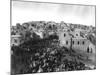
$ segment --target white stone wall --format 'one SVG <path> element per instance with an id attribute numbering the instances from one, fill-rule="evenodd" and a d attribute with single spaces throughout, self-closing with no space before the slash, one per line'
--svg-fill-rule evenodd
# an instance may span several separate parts
<path id="1" fill-rule="evenodd" d="M 63 46 L 68 48 L 69 49 L 70 49 L 72 43 L 72 49 L 74 50 L 78 50 L 82 51 L 87 52 L 87 49 L 89 46 L 90 45 L 90 41 L 85 38 L 80 37 L 74 38 L 73 38 L 70 36 L 68 32 L 60 32 L 58 33 L 60 44 L 60 46 Z M 72 39 L 72 40 L 71 42 L 71 37 Z M 93 48 L 95 47 L 91 46 L 90 47 L 94 47 Z M 73 42 L 74 40 L 74 44 Z M 79 42 L 79 43 L 78 44 L 78 42 Z"/>
<path id="2" fill-rule="evenodd" d="M 87 52 L 87 48 L 89 47 L 89 41 L 86 39 L 78 39 L 80 38 L 76 39 L 78 38 L 73 38 L 72 41 L 72 49 L 77 50 L 81 50 L 85 52 Z M 74 40 L 74 45 L 73 43 Z M 84 42 L 84 43 L 83 44 L 83 42 Z"/>
<path id="3" fill-rule="evenodd" d="M 60 44 L 60 46 L 64 46 L 68 48 L 69 50 L 71 43 L 71 39 L 70 41 L 71 38 L 68 33 L 69 32 L 60 32 L 58 33 Z M 65 36 L 64 37 L 64 35 L 65 35 Z"/>

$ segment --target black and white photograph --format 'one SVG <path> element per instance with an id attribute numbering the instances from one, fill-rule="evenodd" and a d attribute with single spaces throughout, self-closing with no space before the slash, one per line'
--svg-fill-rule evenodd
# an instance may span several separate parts
<path id="1" fill-rule="evenodd" d="M 67 72 L 89 70 L 95 70 L 96 68 L 96 22 L 95 24 L 96 18 L 96 7 L 95 5 L 75 4 L 48 2 L 31 1 L 15 0 L 11 0 L 11 21 L 10 32 L 10 36 L 11 42 L 10 40 L 11 54 L 11 75 L 22 74 L 31 74 L 42 73 L 61 72 Z"/>

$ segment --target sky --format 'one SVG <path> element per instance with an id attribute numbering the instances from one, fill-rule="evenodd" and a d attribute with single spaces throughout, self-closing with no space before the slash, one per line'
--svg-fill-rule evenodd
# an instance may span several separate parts
<path id="1" fill-rule="evenodd" d="M 81 24 L 86 25 L 90 25 L 95 26 L 95 6 L 91 6 L 77 5 L 63 4 L 59 4 L 55 3 L 57 4 L 51 3 L 32 2 L 20 1 L 12 1 L 12 9 L 11 11 L 12 15 L 11 20 L 12 18 L 12 25 L 16 25 L 16 23 L 21 23 L 21 24 L 25 22 L 34 21 L 54 21 L 60 23 L 62 21 L 67 22 L 65 23 Z"/>

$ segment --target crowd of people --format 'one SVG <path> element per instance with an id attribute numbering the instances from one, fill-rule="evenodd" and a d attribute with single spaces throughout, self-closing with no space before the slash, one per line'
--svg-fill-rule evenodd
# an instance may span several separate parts
<path id="1" fill-rule="evenodd" d="M 75 61 L 73 60 L 69 61 L 66 56 L 66 59 L 63 60 L 63 58 L 65 58 L 65 54 L 66 54 L 70 53 L 68 49 L 64 47 L 60 47 L 59 45 L 59 41 L 56 40 L 58 39 L 57 36 L 50 36 L 50 39 L 49 37 L 45 39 L 32 39 L 18 46 L 12 46 L 11 51 L 12 49 L 13 53 L 11 57 L 12 59 L 11 63 L 12 71 L 13 72 L 19 74 L 31 73 L 50 72 L 55 72 L 68 71 L 81 70 L 85 70 L 86 68 L 84 63 Z"/>

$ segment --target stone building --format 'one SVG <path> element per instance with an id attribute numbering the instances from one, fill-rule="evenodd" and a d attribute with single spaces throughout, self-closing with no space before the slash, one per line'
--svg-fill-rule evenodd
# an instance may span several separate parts
<path id="1" fill-rule="evenodd" d="M 87 52 L 89 47 L 90 42 L 89 44 L 89 42 L 90 41 L 85 38 L 72 38 L 72 43 L 71 41 L 72 45 L 72 49 L 75 50 L 81 50 L 85 52 Z"/>
<path id="2" fill-rule="evenodd" d="M 32 34 L 27 37 L 33 38 L 34 33 L 40 37 L 41 38 L 46 38 L 50 35 L 52 35 L 56 33 L 59 37 L 60 46 L 64 46 L 70 50 L 70 48 L 74 50 L 78 50 L 83 51 L 89 53 L 95 53 L 95 45 L 94 45 L 85 37 L 88 32 L 88 30 L 86 30 L 79 28 L 82 26 L 75 24 L 77 25 L 69 24 L 71 23 L 67 24 L 62 21 L 61 23 L 57 23 L 49 21 L 50 22 L 45 22 L 41 21 L 41 22 L 36 21 L 32 21 L 32 22 L 23 23 L 22 25 L 18 24 L 16 25 L 18 26 L 12 27 L 11 32 L 14 32 L 12 36 L 11 34 L 11 45 L 15 45 L 17 46 L 22 43 L 22 39 L 21 41 L 22 37 L 24 37 L 23 39 L 25 40 L 24 38 L 26 38 L 26 33 L 27 35 L 29 31 L 30 34 Z M 92 28 L 91 26 L 90 29 Z"/>
<path id="3" fill-rule="evenodd" d="M 11 46 L 16 46 L 20 45 L 23 41 L 22 42 L 21 38 L 22 40 L 21 35 L 12 35 L 11 38 Z"/>
<path id="4" fill-rule="evenodd" d="M 80 34 L 81 30 L 77 30 L 73 32 L 60 32 L 58 33 L 60 44 L 60 46 L 63 46 L 69 49 L 70 51 L 70 49 L 82 51 L 88 53 L 95 53 L 95 46 L 92 44 L 91 43 L 86 37 L 81 37 Z"/>
<path id="5" fill-rule="evenodd" d="M 71 36 L 69 36 L 68 32 L 60 32 L 58 33 L 60 44 L 60 46 L 64 46 L 68 48 L 69 49 L 70 49 L 71 43 Z"/>

